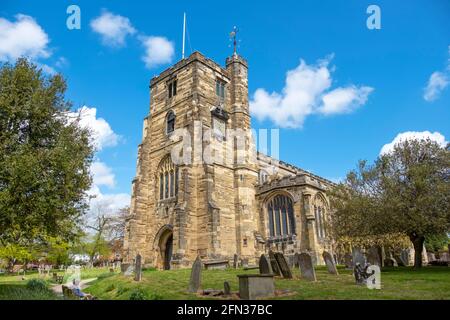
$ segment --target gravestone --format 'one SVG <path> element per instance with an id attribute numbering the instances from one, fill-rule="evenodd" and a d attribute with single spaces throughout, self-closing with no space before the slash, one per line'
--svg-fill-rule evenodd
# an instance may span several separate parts
<path id="1" fill-rule="evenodd" d="M 280 268 L 281 273 L 284 278 L 288 279 L 292 279 L 292 273 L 290 268 L 287 262 L 285 257 L 284 257 L 283 253 L 279 252 L 275 252 L 277 253 L 274 253 L 275 258 Z"/>
<path id="2" fill-rule="evenodd" d="M 400 259 L 403 266 L 408 266 L 410 265 L 409 260 L 410 262 L 409 251 L 408 249 L 403 249 L 400 254 L 399 259 Z"/>
<path id="3" fill-rule="evenodd" d="M 125 276 L 131 276 L 134 272 L 134 270 L 135 266 L 131 264 L 129 264 L 125 272 L 124 273 Z"/>
<path id="4" fill-rule="evenodd" d="M 239 281 L 239 295 L 241 299 L 254 300 L 252 299 L 273 297 L 275 295 L 274 274 L 246 274 L 244 275 L 238 275 Z"/>
<path id="5" fill-rule="evenodd" d="M 309 281 L 316 281 L 316 278 L 315 271 L 311 255 L 307 253 L 299 253 L 301 254 L 296 254 L 298 263 L 299 263 L 300 273 L 301 271 L 301 277 Z"/>
<path id="6" fill-rule="evenodd" d="M 351 270 L 353 270 L 353 259 L 351 254 L 350 253 L 346 253 L 344 256 L 344 262 L 346 269 Z"/>
<path id="7" fill-rule="evenodd" d="M 136 257 L 135 262 L 135 276 L 134 280 L 137 281 L 141 281 L 142 277 L 142 258 L 140 254 L 139 253 Z"/>
<path id="8" fill-rule="evenodd" d="M 370 247 L 367 253 L 367 257 L 368 263 L 370 263 L 372 265 L 376 265 L 380 267 L 382 266 L 381 259 L 379 252 L 379 248 L 377 246 L 374 246 Z"/>
<path id="9" fill-rule="evenodd" d="M 264 254 L 262 254 L 259 260 L 259 268 L 260 274 L 273 274 L 273 271 L 270 262 Z"/>
<path id="10" fill-rule="evenodd" d="M 197 293 L 200 288 L 201 284 L 201 280 L 202 262 L 199 256 L 198 256 L 194 262 L 192 267 L 188 291 L 192 293 Z"/>
<path id="11" fill-rule="evenodd" d="M 384 261 L 384 266 L 387 267 L 397 267 L 398 265 L 396 260 L 392 258 L 386 258 Z"/>
<path id="12" fill-rule="evenodd" d="M 238 264 L 239 256 L 236 254 L 234 254 L 233 261 L 233 268 L 236 269 L 238 268 Z"/>
<path id="13" fill-rule="evenodd" d="M 273 270 L 273 274 L 277 276 L 281 276 L 281 273 L 280 268 L 274 254 L 270 249 L 269 252 L 269 258 L 272 269 Z"/>
<path id="14" fill-rule="evenodd" d="M 125 273 L 130 265 L 129 263 L 122 263 L 120 267 L 121 269 L 121 273 Z"/>
<path id="15" fill-rule="evenodd" d="M 231 290 L 229 282 L 225 281 L 224 284 L 224 295 L 229 295 L 231 294 Z"/>
<path id="16" fill-rule="evenodd" d="M 338 273 L 337 269 L 332 256 L 331 255 L 331 254 L 324 250 L 323 255 L 322 255 L 327 267 L 329 273 L 332 274 L 337 275 Z"/>
<path id="17" fill-rule="evenodd" d="M 359 248 L 356 247 L 352 249 L 352 262 L 354 267 L 358 262 L 361 266 L 365 266 L 366 264 L 366 258 L 360 248 Z"/>

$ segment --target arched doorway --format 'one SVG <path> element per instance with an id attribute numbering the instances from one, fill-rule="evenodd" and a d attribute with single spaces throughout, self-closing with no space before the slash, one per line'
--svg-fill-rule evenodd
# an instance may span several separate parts
<path id="1" fill-rule="evenodd" d="M 159 257 L 160 257 L 158 265 L 158 267 L 164 270 L 169 270 L 170 268 L 171 261 L 173 249 L 173 233 L 171 228 L 165 228 L 161 234 L 159 238 L 158 245 Z"/>

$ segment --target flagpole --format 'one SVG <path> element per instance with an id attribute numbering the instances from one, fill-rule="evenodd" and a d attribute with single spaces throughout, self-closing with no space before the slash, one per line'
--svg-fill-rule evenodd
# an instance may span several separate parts
<path id="1" fill-rule="evenodd" d="M 185 57 L 185 40 L 186 24 L 186 13 L 184 13 L 183 26 L 183 32 L 182 49 L 182 59 L 186 58 Z"/>

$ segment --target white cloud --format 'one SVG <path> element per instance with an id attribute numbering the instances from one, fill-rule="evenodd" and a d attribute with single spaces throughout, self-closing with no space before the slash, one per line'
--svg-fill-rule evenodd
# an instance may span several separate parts
<path id="1" fill-rule="evenodd" d="M 106 147 L 116 146 L 119 142 L 120 136 L 114 132 L 109 124 L 105 119 L 101 118 L 97 118 L 97 108 L 91 108 L 84 106 L 75 112 L 69 113 L 69 118 L 74 119 L 80 116 L 80 126 L 83 128 L 87 128 L 92 131 L 93 141 L 94 145 L 99 151 Z"/>
<path id="2" fill-rule="evenodd" d="M 165 37 L 155 36 L 141 36 L 140 40 L 142 44 L 145 48 L 145 54 L 142 58 L 148 68 L 152 68 L 162 64 L 170 63 L 174 56 L 174 44 Z"/>
<path id="3" fill-rule="evenodd" d="M 127 17 L 120 16 L 107 11 L 103 11 L 101 15 L 93 20 L 92 20 L 90 24 L 92 29 L 96 32 L 101 35 L 102 41 L 104 45 L 115 47 L 121 47 L 125 45 L 125 41 L 127 36 L 135 33 L 136 31 Z"/>
<path id="4" fill-rule="evenodd" d="M 319 112 L 320 112 L 326 115 L 333 114 L 345 113 L 349 113 L 358 107 L 365 104 L 367 102 L 368 96 L 374 89 L 366 86 L 358 88 L 354 86 L 344 88 L 337 88 L 326 94 L 322 98 L 323 105 L 319 108 Z"/>
<path id="5" fill-rule="evenodd" d="M 91 168 L 91 173 L 93 177 L 93 184 L 97 186 L 101 186 L 103 185 L 111 188 L 115 186 L 115 176 L 110 167 L 108 167 L 105 163 L 98 161 L 96 161 L 92 163 Z"/>
<path id="6" fill-rule="evenodd" d="M 424 99 L 429 102 L 436 100 L 439 96 L 442 91 L 448 86 L 449 82 L 448 76 L 442 72 L 436 71 L 430 77 L 427 85 L 424 91 Z"/>
<path id="7" fill-rule="evenodd" d="M 100 208 L 106 212 L 104 213 L 114 214 L 120 209 L 130 205 L 131 197 L 128 193 L 114 193 L 108 194 L 102 193 L 99 187 L 93 184 L 93 187 L 89 190 L 88 194 L 93 197 L 90 201 L 90 211 L 92 214 L 95 209 Z M 91 218 L 88 215 L 87 219 Z"/>
<path id="8" fill-rule="evenodd" d="M 448 143 L 445 138 L 445 136 L 438 132 L 432 133 L 428 131 L 419 132 L 409 131 L 407 132 L 399 133 L 394 139 L 391 143 L 385 144 L 380 151 L 380 155 L 386 154 L 392 152 L 397 144 L 401 143 L 407 140 L 424 140 L 429 139 L 438 143 L 441 147 L 445 147 Z"/>
<path id="9" fill-rule="evenodd" d="M 49 37 L 39 24 L 31 17 L 23 14 L 19 14 L 15 16 L 16 20 L 15 23 L 4 18 L 0 18 L 0 61 L 13 61 L 22 56 L 25 56 L 31 59 L 46 58 L 50 56 L 51 54 L 47 46 L 49 42 Z"/>
<path id="10" fill-rule="evenodd" d="M 373 90 L 371 87 L 351 85 L 347 87 L 341 87 L 330 90 L 332 83 L 331 72 L 333 72 L 333 68 L 329 68 L 329 63 L 333 55 L 319 61 L 314 65 L 307 65 L 304 60 L 301 60 L 299 65 L 294 69 L 287 72 L 285 85 L 281 93 L 273 92 L 269 94 L 265 89 L 260 88 L 256 90 L 250 102 L 250 109 L 253 115 L 260 121 L 267 119 L 272 120 L 277 126 L 293 128 L 302 127 L 304 121 L 307 116 L 313 114 L 318 114 L 329 115 L 334 114 L 347 113 L 366 103 L 368 96 Z"/>
<path id="11" fill-rule="evenodd" d="M 436 71 L 432 73 L 425 88 L 423 97 L 427 102 L 431 102 L 439 98 L 441 92 L 447 88 L 450 82 L 450 44 L 448 47 L 448 56 L 447 63 L 445 68 L 442 72 L 440 71 Z"/>

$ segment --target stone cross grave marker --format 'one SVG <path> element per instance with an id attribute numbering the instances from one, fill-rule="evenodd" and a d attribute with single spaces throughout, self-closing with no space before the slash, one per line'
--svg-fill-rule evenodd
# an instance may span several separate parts
<path id="1" fill-rule="evenodd" d="M 280 268 L 274 254 L 270 249 L 269 251 L 269 258 L 270 262 L 274 275 L 279 276 L 281 276 L 281 273 Z"/>
<path id="2" fill-rule="evenodd" d="M 191 293 L 196 293 L 200 289 L 201 283 L 202 262 L 199 256 L 198 255 L 192 266 L 191 274 L 190 279 L 188 290 Z"/>
<path id="3" fill-rule="evenodd" d="M 292 273 L 290 268 L 284 255 L 280 252 L 275 252 L 277 253 L 274 253 L 275 258 L 278 263 L 281 272 L 283 277 L 288 279 L 292 279 Z"/>
<path id="4" fill-rule="evenodd" d="M 135 276 L 134 280 L 137 281 L 141 281 L 142 277 L 142 258 L 140 254 L 137 254 L 135 261 Z"/>
<path id="5" fill-rule="evenodd" d="M 329 273 L 332 274 L 337 275 L 338 273 L 335 263 L 331 254 L 326 251 L 324 251 L 323 254 L 323 258 L 325 262 Z"/>
<path id="6" fill-rule="evenodd" d="M 296 254 L 297 256 L 297 261 L 298 261 L 301 274 L 301 277 L 309 281 L 316 281 L 315 269 L 314 268 L 311 255 L 307 253 L 299 253 L 301 254 Z"/>
<path id="7" fill-rule="evenodd" d="M 272 267 L 270 262 L 264 254 L 262 254 L 259 260 L 259 268 L 260 274 L 273 274 L 273 272 Z"/>

